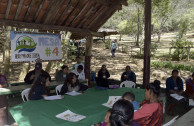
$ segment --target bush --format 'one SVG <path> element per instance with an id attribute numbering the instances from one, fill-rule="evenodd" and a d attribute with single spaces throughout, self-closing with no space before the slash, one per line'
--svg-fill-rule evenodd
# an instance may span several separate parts
<path id="1" fill-rule="evenodd" d="M 156 61 L 152 61 L 151 63 L 151 67 L 160 68 L 166 68 L 175 69 L 188 71 L 193 72 L 194 70 L 194 66 L 192 65 L 177 64 L 175 64 L 171 62 L 166 62 Z"/>
<path id="2" fill-rule="evenodd" d="M 193 47 L 193 43 L 183 38 L 179 39 L 178 39 L 175 41 L 172 40 L 171 42 L 171 46 L 176 48 L 175 49 L 175 50 L 172 55 L 172 59 L 175 60 L 179 61 L 186 58 L 187 56 L 187 49 L 184 47 Z"/>
<path id="3" fill-rule="evenodd" d="M 105 42 L 105 47 L 106 49 L 110 49 L 111 40 L 109 39 L 108 38 Z"/>

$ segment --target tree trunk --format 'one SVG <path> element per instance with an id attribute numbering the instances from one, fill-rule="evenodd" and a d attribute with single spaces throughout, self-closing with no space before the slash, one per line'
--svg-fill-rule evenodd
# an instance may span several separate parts
<path id="1" fill-rule="evenodd" d="M 30 68 L 30 63 L 23 63 L 22 66 L 22 71 L 21 71 L 19 76 L 18 81 L 24 81 L 24 79 L 27 73 L 29 72 Z"/>
<path id="2" fill-rule="evenodd" d="M 165 23 L 168 18 L 164 19 L 166 18 L 162 18 L 161 20 L 160 29 L 158 35 L 158 43 L 160 43 L 161 35 L 163 27 Z"/>
<path id="3" fill-rule="evenodd" d="M 45 71 L 49 73 L 50 73 L 52 67 L 55 61 L 49 61 L 46 67 Z"/>
<path id="4" fill-rule="evenodd" d="M 122 35 L 120 32 L 119 41 L 121 41 Z"/>
<path id="5" fill-rule="evenodd" d="M 11 58 L 10 54 L 11 44 L 10 35 L 11 27 L 7 27 L 7 32 L 6 41 L 4 45 L 4 47 L 3 51 L 4 49 L 3 54 L 4 52 L 3 57 L 3 63 L 4 67 L 3 74 L 7 76 L 8 76 L 9 72 L 10 64 L 10 56 Z"/>
<path id="6" fill-rule="evenodd" d="M 72 33 L 71 32 L 67 32 L 65 38 L 65 43 L 66 43 L 68 44 L 64 45 L 64 51 L 63 49 L 65 55 L 66 54 L 65 58 L 64 56 L 64 63 L 67 63 L 68 65 L 69 61 L 69 59 L 68 55 L 69 57 L 68 52 L 68 48 L 70 45 L 70 41 L 69 43 L 70 39 Z"/>
<path id="7" fill-rule="evenodd" d="M 137 37 L 136 46 L 139 47 L 139 39 L 140 27 L 140 17 L 139 6 L 138 9 L 138 19 L 137 28 L 138 26 Z"/>

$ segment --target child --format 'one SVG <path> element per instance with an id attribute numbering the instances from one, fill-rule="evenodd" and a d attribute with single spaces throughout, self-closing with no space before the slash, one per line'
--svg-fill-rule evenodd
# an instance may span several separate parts
<path id="1" fill-rule="evenodd" d="M 95 126 L 110 126 L 110 123 L 109 118 L 111 114 L 112 110 L 113 109 L 109 109 L 106 113 L 105 117 L 104 118 L 104 122 L 99 124 L 95 124 Z"/>
<path id="2" fill-rule="evenodd" d="M 135 95 L 134 94 L 130 92 L 125 92 L 127 93 L 124 93 L 122 97 L 123 99 L 128 101 L 132 103 L 134 108 L 134 111 L 137 111 L 139 108 L 140 107 L 138 102 L 136 101 L 135 100 Z"/>

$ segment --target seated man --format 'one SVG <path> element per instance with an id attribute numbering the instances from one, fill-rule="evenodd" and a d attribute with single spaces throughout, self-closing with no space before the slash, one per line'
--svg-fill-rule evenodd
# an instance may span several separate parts
<path id="1" fill-rule="evenodd" d="M 187 79 L 186 82 L 186 91 L 185 89 L 186 94 L 188 97 L 193 99 L 194 101 L 194 73 L 193 71 L 192 77 Z"/>
<path id="2" fill-rule="evenodd" d="M 75 73 L 79 80 L 85 80 L 85 74 L 83 68 L 83 67 L 84 66 L 80 65 L 76 68 L 78 69 L 73 70 L 72 73 Z"/>
<path id="3" fill-rule="evenodd" d="M 96 82 L 98 86 L 107 87 L 109 86 L 108 78 L 110 77 L 109 71 L 107 70 L 106 65 L 102 65 L 101 69 L 98 71 L 98 77 L 96 78 Z"/>
<path id="4" fill-rule="evenodd" d="M 56 77 L 56 81 L 65 81 L 66 77 L 68 73 L 68 66 L 64 65 L 61 67 L 61 70 L 57 72 Z"/>
<path id="5" fill-rule="evenodd" d="M 49 76 L 49 81 L 51 81 L 51 77 L 50 76 L 46 71 L 42 70 L 42 63 L 39 63 L 39 62 L 35 64 L 35 69 L 34 70 L 29 72 L 24 79 L 25 83 L 29 84 L 33 84 L 36 80 L 39 75 L 41 74 L 45 74 Z"/>
<path id="6" fill-rule="evenodd" d="M 169 95 L 175 93 L 179 95 L 182 95 L 183 91 L 183 83 L 182 79 L 178 76 L 178 70 L 173 70 L 172 72 L 172 76 L 168 78 L 167 77 L 166 84 L 167 99 L 170 103 L 169 107 L 168 105 L 168 109 L 167 113 L 170 115 L 173 115 L 173 111 L 174 107 L 178 105 L 178 103 L 179 105 L 181 101 L 178 101 Z"/>
<path id="7" fill-rule="evenodd" d="M 121 77 L 121 82 L 128 80 L 129 81 L 134 81 L 132 82 L 136 83 L 136 76 L 134 72 L 132 71 L 131 70 L 130 66 L 126 66 L 126 71 L 124 72 L 123 73 Z"/>
<path id="8" fill-rule="evenodd" d="M 76 60 L 77 63 L 73 65 L 72 70 L 77 70 L 77 68 L 80 64 L 81 65 L 83 66 L 83 70 L 84 70 L 84 62 L 81 62 L 81 58 L 78 56 L 77 55 Z"/>

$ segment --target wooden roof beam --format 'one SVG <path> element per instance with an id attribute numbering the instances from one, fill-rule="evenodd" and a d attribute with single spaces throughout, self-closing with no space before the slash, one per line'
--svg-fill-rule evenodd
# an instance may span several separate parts
<path id="1" fill-rule="evenodd" d="M 92 0 L 95 2 L 105 6 L 110 6 L 112 2 L 109 0 Z M 128 4 L 127 0 L 118 0 L 116 1 L 121 1 L 121 4 L 125 6 L 128 6 Z"/>
<path id="2" fill-rule="evenodd" d="M 75 28 L 62 26 L 50 25 L 45 25 L 32 23 L 28 23 L 17 21 L 8 20 L 0 19 L 0 26 L 10 26 L 20 28 L 38 29 L 41 30 L 47 30 L 62 31 L 71 31 L 69 32 L 76 33 L 82 35 L 92 35 L 100 37 L 104 36 L 103 35 L 102 33 L 93 32 L 86 29 Z"/>

